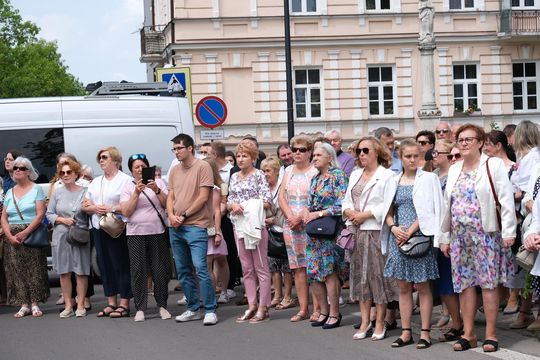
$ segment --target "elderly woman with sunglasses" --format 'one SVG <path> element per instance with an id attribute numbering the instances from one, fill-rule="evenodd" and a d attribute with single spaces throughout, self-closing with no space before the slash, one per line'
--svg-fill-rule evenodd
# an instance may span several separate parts
<path id="1" fill-rule="evenodd" d="M 352 297 L 360 300 L 360 307 L 362 322 L 358 331 L 352 338 L 356 340 L 366 338 L 369 332 L 373 331 L 372 340 L 382 340 L 386 335 L 385 322 L 386 309 L 389 302 L 397 300 L 397 287 L 395 282 L 383 276 L 386 258 L 381 251 L 381 243 L 379 237 L 383 219 L 383 202 L 386 183 L 395 173 L 389 169 L 391 161 L 391 156 L 385 146 L 377 139 L 373 137 L 365 137 L 360 139 L 355 151 L 359 168 L 352 172 L 346 194 L 342 206 L 343 217 L 346 221 L 348 230 L 353 233 L 354 247 L 350 254 L 350 280 Z M 374 331 L 370 320 L 370 310 L 373 302 L 376 307 L 376 323 Z"/>
<path id="2" fill-rule="evenodd" d="M 335 238 L 309 236 L 306 246 L 307 274 L 313 292 L 321 309 L 320 317 L 310 325 L 315 327 L 319 326 L 325 329 L 332 329 L 340 326 L 342 317 L 339 311 L 339 302 L 340 280 L 338 274 L 342 268 L 341 257 L 335 245 Z M 347 190 L 348 180 L 345 172 L 340 169 L 335 150 L 329 143 L 322 143 L 315 147 L 313 155 L 313 164 L 319 172 L 311 181 L 308 209 L 304 211 L 303 221 L 308 227 L 310 222 L 326 217 L 336 217 L 341 215 L 342 209 L 342 201 Z"/>
<path id="3" fill-rule="evenodd" d="M 128 161 L 128 166 L 133 176 L 133 180 L 125 184 L 120 197 L 120 206 L 122 213 L 127 219 L 126 231 L 130 262 L 131 286 L 133 291 L 136 314 L 134 318 L 135 322 L 145 321 L 145 312 L 147 308 L 148 296 L 147 278 L 150 272 L 154 285 L 154 297 L 159 308 L 160 317 L 165 320 L 171 318 L 171 314 L 167 310 L 168 284 L 171 273 L 170 266 L 168 239 L 165 220 L 167 193 L 166 184 L 160 179 L 150 179 L 146 181 L 143 178 L 143 169 L 149 168 L 149 162 L 145 154 L 133 154 Z"/>
<path id="4" fill-rule="evenodd" d="M 34 183 L 38 175 L 28 158 L 20 156 L 13 161 L 13 179 L 16 185 L 5 193 L 1 222 L 4 233 L 4 250 L 7 287 L 9 291 L 8 303 L 14 305 L 21 305 L 20 309 L 14 316 L 18 319 L 31 314 L 35 317 L 43 316 L 37 302 L 45 302 L 50 294 L 47 275 L 46 248 L 32 248 L 22 245 L 28 236 L 39 227 L 45 217 L 45 195 L 40 187 Z"/>
<path id="5" fill-rule="evenodd" d="M 70 243 L 69 232 L 71 226 L 88 229 L 88 215 L 81 211 L 82 203 L 87 189 L 76 183 L 81 174 L 81 167 L 79 163 L 67 157 L 58 164 L 57 178 L 62 181 L 62 186 L 57 188 L 52 194 L 48 204 L 47 213 L 47 218 L 53 226 L 52 249 L 53 267 L 60 276 L 60 283 L 66 308 L 60 313 L 60 318 L 68 318 L 73 316 L 82 317 L 86 316 L 85 300 L 90 272 L 90 242 L 83 245 Z M 73 272 L 76 276 L 77 304 L 73 303 L 71 276 Z M 72 309 L 76 306 L 76 310 Z"/>
<path id="6" fill-rule="evenodd" d="M 289 267 L 294 273 L 295 286 L 300 306 L 299 312 L 290 319 L 293 323 L 308 318 L 308 301 L 309 295 L 306 271 L 307 264 L 306 253 L 306 245 L 308 237 L 305 231 L 302 214 L 307 209 L 308 205 L 310 186 L 313 177 L 317 174 L 317 170 L 310 162 L 313 146 L 313 141 L 305 135 L 298 135 L 291 139 L 291 149 L 293 153 L 293 165 L 286 168 L 278 197 L 279 205 L 285 217 L 284 228 L 284 236 L 289 262 Z"/>
<path id="7" fill-rule="evenodd" d="M 516 232 L 516 219 L 513 192 L 503 160 L 496 158 L 489 158 L 481 152 L 485 139 L 484 129 L 471 124 L 465 124 L 457 130 L 456 135 L 463 161 L 455 164 L 450 168 L 445 193 L 445 206 L 441 230 L 444 235 L 441 240 L 441 251 L 451 259 L 454 291 L 460 294 L 460 302 L 464 325 L 464 334 L 454 345 L 454 351 L 462 351 L 478 346 L 474 326 L 474 320 L 477 304 L 476 286 L 481 287 L 486 321 L 485 340 L 482 347 L 485 352 L 498 351 L 498 342 L 496 334 L 496 322 L 499 305 L 498 286 L 506 281 L 513 268 L 510 246 L 514 243 Z M 497 210 L 495 196 L 501 204 L 500 214 Z"/>
<path id="8" fill-rule="evenodd" d="M 107 306 L 96 316 L 116 318 L 129 316 L 129 304 L 132 293 L 130 278 L 129 255 L 125 230 L 118 238 L 113 238 L 100 227 L 100 218 L 108 213 L 118 216 L 123 214 L 120 205 L 120 196 L 125 186 L 132 181 L 131 177 L 121 171 L 122 157 L 117 147 L 108 147 L 99 150 L 96 159 L 105 175 L 96 177 L 90 184 L 83 205 L 83 210 L 91 215 L 91 231 L 94 242 L 105 295 L 107 299 Z M 117 295 L 120 295 L 120 303 L 117 302 Z"/>

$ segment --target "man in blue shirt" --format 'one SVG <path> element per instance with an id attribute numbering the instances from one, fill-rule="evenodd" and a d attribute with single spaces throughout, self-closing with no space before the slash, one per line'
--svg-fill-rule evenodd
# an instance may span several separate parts
<path id="1" fill-rule="evenodd" d="M 392 157 L 392 163 L 390 169 L 399 174 L 402 170 L 402 165 L 399 156 L 398 152 L 395 148 L 395 140 L 394 136 L 392 132 L 389 128 L 385 127 L 380 127 L 374 131 L 374 136 L 378 139 L 384 144 L 386 145 L 390 152 Z"/>

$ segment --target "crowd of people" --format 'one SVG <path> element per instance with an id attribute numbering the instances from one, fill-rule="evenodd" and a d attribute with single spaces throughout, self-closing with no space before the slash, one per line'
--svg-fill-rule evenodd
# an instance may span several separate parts
<path id="1" fill-rule="evenodd" d="M 133 297 L 136 322 L 144 321 L 150 292 L 155 297 L 161 319 L 172 318 L 167 308 L 170 276 L 174 267 L 184 296 L 178 303 L 188 307 L 175 321 L 182 322 L 203 319 L 204 326 L 218 323 L 217 305 L 230 302 L 242 277 L 245 295 L 237 303 L 248 306 L 235 322 L 255 324 L 270 320 L 270 311 L 299 307 L 290 322 L 310 321 L 311 326 L 329 330 L 341 326 L 342 288 L 350 287 L 349 302 L 359 304 L 361 317 L 352 338 L 380 340 L 397 327 L 397 318 L 401 318 L 401 334 L 391 345 L 396 348 L 414 344 L 418 350 L 431 347 L 433 302 L 442 302 L 442 312 L 434 327 L 449 329 L 438 337 L 438 341 L 452 341 L 455 352 L 479 346 L 474 322 L 476 311 L 482 311 L 487 319 L 482 349 L 488 353 L 499 349 L 496 327 L 498 312 L 517 315 L 510 328 L 540 331 L 540 314 L 532 315 L 533 300 L 540 295 L 540 259 L 528 270 L 516 264 L 517 251 L 539 252 L 540 240 L 540 130 L 532 121 L 488 132 L 474 124 L 454 125 L 441 121 L 434 131 L 422 130 L 413 138 L 396 141 L 392 130 L 382 127 L 344 148 L 341 133 L 333 130 L 318 138 L 298 134 L 267 157 L 254 137 L 245 137 L 231 153 L 222 142 L 206 143 L 197 148 L 191 136 L 182 133 L 172 139 L 172 152 L 176 155 L 165 182 L 145 154 L 131 154 L 127 162 L 130 175 L 122 171 L 122 154 L 113 146 L 98 150 L 96 160 L 103 174 L 94 178 L 90 166 L 80 164 L 73 154 L 62 153 L 57 156 L 57 172 L 47 195 L 34 182 L 38 175 L 29 159 L 17 150 L 9 150 L 4 162 L 0 290 L 3 302 L 20 307 L 14 317 L 43 316 L 39 304 L 50 297 L 47 275 L 46 248 L 29 245 L 45 221 L 52 230 L 53 269 L 59 274 L 64 307 L 59 318 L 84 317 L 91 308 L 93 289 L 89 250 L 94 246 L 107 305 L 97 313 L 97 317 L 121 318 L 130 316 L 130 302 Z M 413 339 L 410 318 L 418 308 L 421 324 L 419 341 Z"/>

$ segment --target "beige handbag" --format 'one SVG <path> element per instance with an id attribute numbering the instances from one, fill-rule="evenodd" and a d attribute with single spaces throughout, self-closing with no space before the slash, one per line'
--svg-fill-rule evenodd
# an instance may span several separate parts
<path id="1" fill-rule="evenodd" d="M 108 212 L 100 218 L 99 222 L 100 228 L 113 238 L 118 238 L 122 234 L 124 230 L 126 225 L 124 221 L 118 216 L 112 212 Z M 101 201 L 103 204 L 103 181 L 104 175 L 101 182 Z"/>
<path id="2" fill-rule="evenodd" d="M 538 252 L 532 252 L 528 250 L 523 246 L 521 246 L 518 251 L 516 255 L 516 261 L 519 266 L 528 272 L 530 272 L 533 267 L 535 263 Z"/>

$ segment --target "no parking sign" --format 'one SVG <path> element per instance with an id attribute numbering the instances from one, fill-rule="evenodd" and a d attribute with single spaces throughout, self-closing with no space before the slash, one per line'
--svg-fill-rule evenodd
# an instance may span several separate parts
<path id="1" fill-rule="evenodd" d="M 225 102 L 221 99 L 215 96 L 206 96 L 198 102 L 195 112 L 196 117 L 200 124 L 205 127 L 212 129 L 218 127 L 223 124 L 226 119 L 227 115 L 227 108 Z"/>

